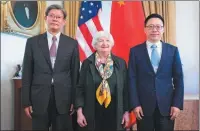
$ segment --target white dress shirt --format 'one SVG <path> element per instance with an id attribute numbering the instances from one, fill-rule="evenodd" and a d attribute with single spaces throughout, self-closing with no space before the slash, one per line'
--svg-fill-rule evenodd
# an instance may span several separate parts
<path id="1" fill-rule="evenodd" d="M 53 42 L 52 37 L 53 39 L 53 35 L 48 32 L 47 32 L 48 46 L 50 51 L 51 46 Z M 59 41 L 61 32 L 59 32 L 59 33 L 55 35 L 57 39 L 56 42 L 56 51 L 58 49 Z M 56 58 L 54 58 L 50 57 L 52 65 L 53 68 L 55 63 Z"/>
<path id="2" fill-rule="evenodd" d="M 53 42 L 52 37 L 53 39 L 53 35 L 47 31 L 47 35 L 48 43 L 49 51 L 51 47 L 51 46 Z M 56 33 L 56 39 L 57 37 L 56 44 L 56 48 L 58 48 L 59 41 L 61 32 L 60 31 L 57 35 Z"/>
<path id="3" fill-rule="evenodd" d="M 151 60 L 151 56 L 152 50 L 151 46 L 154 44 L 158 47 L 156 49 L 157 51 L 159 56 L 161 59 L 162 51 L 162 43 L 160 41 L 156 43 L 152 43 L 148 41 L 146 41 L 147 49 L 150 60 Z"/>
<path id="4" fill-rule="evenodd" d="M 152 43 L 148 41 L 146 42 L 147 46 L 148 54 L 151 61 L 151 56 L 152 50 L 151 46 L 154 44 L 158 47 L 156 49 L 161 60 L 162 48 L 162 43 L 160 41 L 156 43 Z M 154 72 L 157 72 L 158 67 L 153 66 L 154 70 Z"/>
<path id="5" fill-rule="evenodd" d="M 52 37 L 53 39 L 53 35 L 47 31 L 47 36 L 49 51 L 51 47 L 51 46 L 53 42 Z M 59 33 L 55 35 L 57 39 L 56 42 L 56 51 L 58 48 L 60 37 L 61 32 L 59 32 Z M 56 58 L 50 57 L 51 62 L 52 66 L 53 68 L 55 63 Z M 53 77 L 52 79 L 52 84 L 53 82 Z"/>

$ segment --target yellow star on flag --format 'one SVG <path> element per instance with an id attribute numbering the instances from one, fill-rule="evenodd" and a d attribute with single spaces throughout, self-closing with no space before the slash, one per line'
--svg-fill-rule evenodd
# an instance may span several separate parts
<path id="1" fill-rule="evenodd" d="M 121 1 L 118 1 L 118 3 L 120 6 L 121 8 L 122 5 L 126 5 L 125 4 L 123 0 L 119 0 Z"/>

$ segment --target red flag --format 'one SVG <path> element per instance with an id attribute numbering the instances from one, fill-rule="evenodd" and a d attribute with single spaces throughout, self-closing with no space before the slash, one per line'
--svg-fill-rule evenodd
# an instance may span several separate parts
<path id="1" fill-rule="evenodd" d="M 142 3 L 141 1 L 125 1 L 127 2 L 122 1 L 116 2 L 117 1 L 113 2 L 112 3 L 111 16 L 110 29 L 111 33 L 113 36 L 115 43 L 115 44 L 112 51 L 113 51 L 114 54 L 123 58 L 128 62 L 130 48 L 143 42 L 144 42 L 146 37 L 144 31 L 144 21 L 145 19 L 143 10 Z M 133 111 L 130 114 L 130 122 L 128 126 L 129 128 L 136 123 L 136 117 Z"/>
<path id="2" fill-rule="evenodd" d="M 120 2 L 115 1 L 113 2 L 112 3 L 111 16 L 110 29 L 111 33 L 113 36 L 115 43 L 114 47 L 113 48 L 113 52 L 114 54 L 123 58 L 128 62 L 129 52 L 130 48 L 136 45 L 145 41 L 144 25 L 144 21 L 145 17 L 144 18 L 144 13 L 141 1 L 118 1 Z"/>

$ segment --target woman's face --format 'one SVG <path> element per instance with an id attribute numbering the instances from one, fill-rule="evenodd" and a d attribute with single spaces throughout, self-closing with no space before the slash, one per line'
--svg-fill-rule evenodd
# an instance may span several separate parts
<path id="1" fill-rule="evenodd" d="M 99 52 L 111 52 L 112 46 L 111 42 L 108 38 L 104 37 L 100 37 L 98 40 L 98 41 L 95 46 L 96 50 Z"/>

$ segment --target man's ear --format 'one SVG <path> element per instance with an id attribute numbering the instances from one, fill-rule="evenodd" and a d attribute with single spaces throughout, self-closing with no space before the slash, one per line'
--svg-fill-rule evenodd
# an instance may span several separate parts
<path id="1" fill-rule="evenodd" d="M 44 18 L 45 22 L 47 20 L 47 16 L 45 16 Z"/>
<path id="2" fill-rule="evenodd" d="M 147 34 L 147 30 L 144 26 L 144 33 Z"/>
<path id="3" fill-rule="evenodd" d="M 67 19 L 64 19 L 64 25 L 66 25 L 67 21 Z"/>

